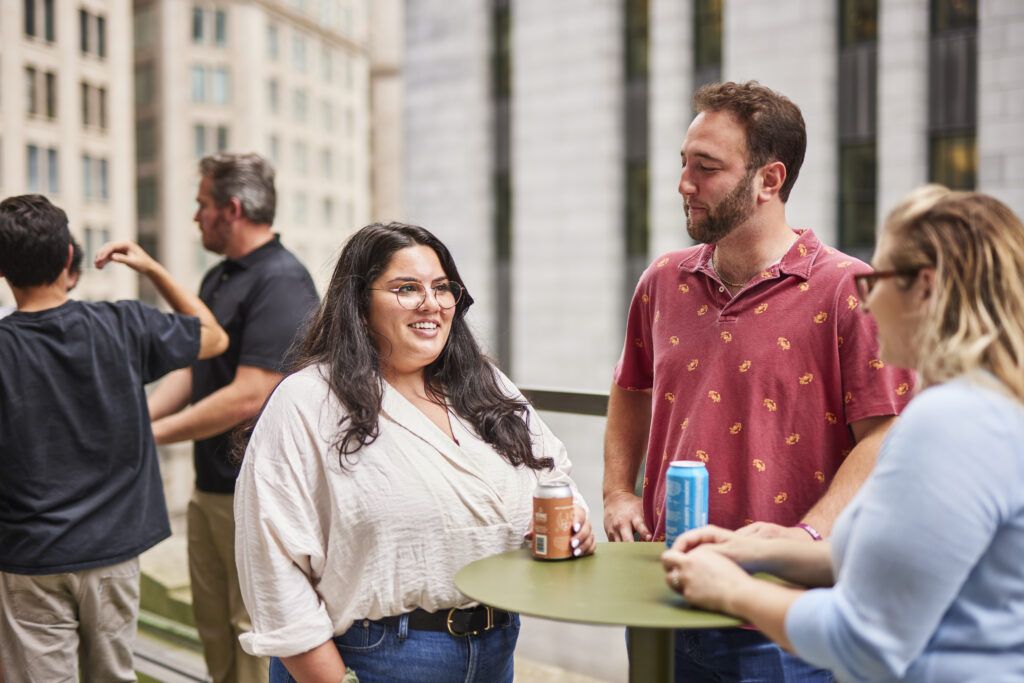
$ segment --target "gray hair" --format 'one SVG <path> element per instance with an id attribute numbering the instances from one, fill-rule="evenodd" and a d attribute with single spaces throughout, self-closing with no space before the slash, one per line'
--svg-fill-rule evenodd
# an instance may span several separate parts
<path id="1" fill-rule="evenodd" d="M 211 180 L 211 193 L 217 207 L 223 207 L 234 197 L 239 200 L 245 217 L 253 223 L 271 225 L 274 220 L 276 209 L 275 171 L 271 164 L 260 155 L 253 153 L 220 153 L 204 157 L 199 164 L 200 175 Z"/>

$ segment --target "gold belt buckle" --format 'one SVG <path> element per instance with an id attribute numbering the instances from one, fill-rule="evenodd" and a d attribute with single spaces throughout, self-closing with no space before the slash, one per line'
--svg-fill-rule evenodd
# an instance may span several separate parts
<path id="1" fill-rule="evenodd" d="M 453 627 L 453 619 L 456 612 L 458 611 L 457 608 L 451 608 L 448 612 L 446 622 L 446 626 L 449 634 L 454 637 L 463 637 L 479 635 L 480 631 L 478 630 L 463 632 L 456 632 Z M 485 606 L 486 616 L 486 624 L 483 631 L 490 631 L 494 626 L 494 620 L 493 609 L 489 606 Z"/>

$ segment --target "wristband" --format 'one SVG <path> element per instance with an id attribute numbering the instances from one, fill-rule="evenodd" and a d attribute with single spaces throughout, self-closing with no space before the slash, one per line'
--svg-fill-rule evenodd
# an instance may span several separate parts
<path id="1" fill-rule="evenodd" d="M 813 527 L 806 523 L 802 522 L 795 525 L 795 527 L 804 530 L 811 537 L 813 541 L 822 541 L 823 539 L 822 535 Z"/>

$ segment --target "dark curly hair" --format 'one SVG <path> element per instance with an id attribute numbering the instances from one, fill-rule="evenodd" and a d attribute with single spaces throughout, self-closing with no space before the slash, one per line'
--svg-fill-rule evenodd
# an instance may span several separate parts
<path id="1" fill-rule="evenodd" d="M 729 82 L 708 84 L 698 89 L 693 96 L 693 108 L 695 112 L 721 111 L 730 113 L 745 127 L 749 167 L 756 168 L 773 161 L 782 162 L 786 169 L 786 178 L 779 192 L 780 200 L 786 202 L 799 174 L 804 158 L 807 144 L 806 127 L 800 109 L 790 99 L 754 81 L 742 83 Z"/>
<path id="2" fill-rule="evenodd" d="M 69 248 L 72 240 L 68 227 L 68 219 L 66 213 L 43 196 L 38 194 L 11 196 L 0 203 L 0 272 L 12 286 L 21 288 L 47 285 L 55 281 L 68 264 Z"/>
<path id="3" fill-rule="evenodd" d="M 422 245 L 434 250 L 448 279 L 463 283 L 450 252 L 439 239 L 422 227 L 398 223 L 372 224 L 358 230 L 344 245 L 322 305 L 296 349 L 290 372 L 314 365 L 327 367 L 327 380 L 334 395 L 345 408 L 334 444 L 343 467 L 354 462 L 354 454 L 379 436 L 379 418 L 383 394 L 383 381 L 379 355 L 371 334 L 368 321 L 371 283 L 386 269 L 393 255 L 401 249 Z M 537 458 L 533 453 L 528 421 L 528 406 L 525 401 L 508 396 L 501 386 L 492 363 L 483 355 L 464 318 L 474 299 L 465 291 L 455 310 L 447 343 L 438 358 L 424 369 L 428 394 L 440 400 L 446 399 L 456 413 L 474 427 L 477 433 L 512 465 L 545 470 L 554 465 L 552 458 Z"/>

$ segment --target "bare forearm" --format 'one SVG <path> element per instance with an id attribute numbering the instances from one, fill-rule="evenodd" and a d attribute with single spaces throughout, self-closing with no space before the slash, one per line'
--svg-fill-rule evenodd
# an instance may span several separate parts
<path id="1" fill-rule="evenodd" d="M 191 397 L 191 385 L 192 379 L 191 368 L 183 368 L 167 375 L 162 379 L 154 390 L 147 397 L 150 419 L 154 421 L 179 411 L 187 405 Z"/>
<path id="2" fill-rule="evenodd" d="M 228 337 L 217 321 L 213 314 L 200 298 L 183 287 L 171 277 L 167 270 L 158 263 L 154 262 L 146 274 L 161 295 L 176 312 L 199 317 L 201 333 L 199 358 L 204 359 L 218 355 L 228 348 Z"/>
<path id="3" fill-rule="evenodd" d="M 154 422 L 153 429 L 157 443 L 162 444 L 207 438 L 221 434 L 256 416 L 265 401 L 283 376 L 279 373 L 251 366 L 239 366 L 234 381 L 178 413 L 167 416 Z"/>
<path id="4" fill-rule="evenodd" d="M 853 449 L 847 456 L 825 494 L 803 519 L 825 537 L 829 536 L 836 519 L 850 501 L 873 470 L 881 444 L 893 420 L 888 418 L 873 421 L 873 424 L 865 428 Z"/>
<path id="5" fill-rule="evenodd" d="M 779 538 L 760 540 L 755 546 L 760 557 L 749 563 L 743 563 L 749 570 L 764 571 L 788 582 L 807 587 L 826 587 L 834 585 L 834 575 L 831 562 L 830 545 L 827 541 L 812 543 Z"/>
<path id="6" fill-rule="evenodd" d="M 790 607 L 802 594 L 803 590 L 785 587 L 765 581 L 752 578 L 726 598 L 726 611 L 748 621 L 785 650 L 792 652 L 792 645 L 788 638 L 785 627 L 786 615 Z"/>
<path id="7" fill-rule="evenodd" d="M 633 493 L 638 470 L 643 459 L 649 433 L 651 413 L 649 392 L 628 392 L 613 384 L 610 395 L 604 447 L 604 470 L 603 493 L 605 497 L 618 492 L 626 492 Z"/>
<path id="8" fill-rule="evenodd" d="M 327 641 L 312 650 L 292 657 L 284 657 L 280 659 L 293 678 L 299 683 L 340 683 L 346 672 L 346 667 L 337 649 L 331 641 Z"/>

